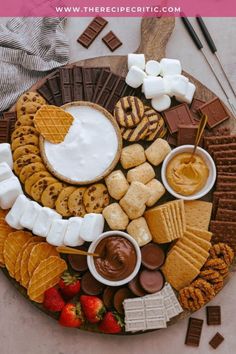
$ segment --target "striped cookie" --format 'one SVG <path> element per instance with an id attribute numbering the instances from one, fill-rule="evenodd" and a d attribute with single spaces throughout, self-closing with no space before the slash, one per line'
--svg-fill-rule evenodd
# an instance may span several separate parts
<path id="1" fill-rule="evenodd" d="M 27 154 L 20 157 L 15 161 L 14 160 L 13 169 L 15 173 L 15 174 L 19 176 L 20 172 L 21 172 L 22 168 L 32 163 L 39 162 L 41 162 L 42 161 L 40 156 L 33 154 Z"/>
<path id="2" fill-rule="evenodd" d="M 31 134 L 35 135 L 39 135 L 38 131 L 33 127 L 29 126 L 22 126 L 18 128 L 14 130 L 14 131 L 11 137 L 11 141 L 12 141 L 17 138 L 21 137 L 25 135 Z"/>
<path id="3" fill-rule="evenodd" d="M 114 111 L 114 116 L 118 124 L 123 127 L 127 128 L 131 128 L 137 126 L 141 121 L 143 117 L 144 113 L 144 106 L 142 102 L 139 98 L 132 96 L 126 96 L 128 97 L 123 97 L 116 103 Z"/>
<path id="4" fill-rule="evenodd" d="M 146 137 L 148 136 L 156 130 L 158 126 L 158 124 L 161 118 L 162 118 L 160 114 L 155 111 L 155 110 L 148 106 L 145 106 L 144 115 L 148 118 L 149 124 L 148 133 L 147 131 Z"/>
<path id="5" fill-rule="evenodd" d="M 19 137 L 13 140 L 11 145 L 12 151 L 15 151 L 19 146 L 32 145 L 38 146 L 39 144 L 39 139 L 37 135 L 29 134 L 28 134 L 21 137 Z"/>
<path id="6" fill-rule="evenodd" d="M 59 195 L 64 186 L 63 185 L 61 182 L 56 182 L 54 183 L 49 185 L 43 192 L 41 198 L 41 202 L 43 206 L 48 207 L 54 209 L 57 198 Z"/>
<path id="7" fill-rule="evenodd" d="M 29 177 L 26 179 L 24 187 L 27 194 L 30 195 L 30 192 L 33 185 L 40 179 L 46 177 L 52 177 L 52 176 L 49 172 L 45 171 L 40 171 L 33 174 Z"/>
<path id="8" fill-rule="evenodd" d="M 15 124 L 15 128 L 17 128 L 23 126 L 34 126 L 34 121 L 33 123 L 34 115 L 35 114 L 25 114 L 18 118 Z"/>
<path id="9" fill-rule="evenodd" d="M 164 136 L 166 134 L 167 130 L 165 126 L 164 120 L 161 116 L 160 119 L 158 123 L 158 125 L 154 132 L 153 132 L 148 136 L 144 139 L 147 141 L 152 141 L 158 138 L 160 138 Z"/>
<path id="10" fill-rule="evenodd" d="M 68 204 L 68 200 L 70 196 L 76 189 L 76 187 L 70 186 L 62 189 L 56 201 L 55 206 L 57 212 L 61 215 L 65 217 L 73 216 L 69 209 Z"/>
<path id="11" fill-rule="evenodd" d="M 26 146 L 21 146 L 16 149 L 13 154 L 13 159 L 14 161 L 18 159 L 20 157 L 27 154 L 32 154 L 39 155 L 40 153 L 39 148 L 37 146 L 31 145 L 24 145 Z"/>
<path id="12" fill-rule="evenodd" d="M 43 192 L 49 185 L 54 183 L 58 181 L 53 177 L 44 177 L 40 179 L 34 184 L 33 185 L 30 190 L 30 194 L 35 201 L 39 202 L 41 201 L 41 197 Z"/>
<path id="13" fill-rule="evenodd" d="M 121 133 L 123 138 L 128 141 L 131 142 L 136 142 L 140 140 L 145 138 L 148 131 L 149 126 L 149 122 L 147 117 L 145 115 L 144 117 L 140 123 L 134 128 L 127 129 L 125 128 L 121 128 Z"/>
<path id="14" fill-rule="evenodd" d="M 21 182 L 24 183 L 29 177 L 35 173 L 42 171 L 46 171 L 46 168 L 44 164 L 40 162 L 34 162 L 36 163 L 32 163 L 22 168 L 22 169 L 19 176 Z"/>

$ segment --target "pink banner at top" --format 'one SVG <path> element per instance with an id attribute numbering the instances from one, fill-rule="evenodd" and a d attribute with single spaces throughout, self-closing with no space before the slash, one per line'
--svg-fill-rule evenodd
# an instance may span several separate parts
<path id="1" fill-rule="evenodd" d="M 121 0 L 117 1 L 107 0 L 35 0 L 2 0 L 0 8 L 0 17 L 59 17 L 94 17 L 98 16 L 117 17 L 143 17 L 147 16 L 151 17 L 170 16 L 179 17 L 183 12 L 186 16 L 193 17 L 199 15 L 207 17 L 231 17 L 236 16 L 236 0 Z"/>

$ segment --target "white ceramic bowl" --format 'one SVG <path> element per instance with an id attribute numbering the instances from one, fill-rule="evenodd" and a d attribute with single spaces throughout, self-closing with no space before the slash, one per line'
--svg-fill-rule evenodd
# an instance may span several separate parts
<path id="1" fill-rule="evenodd" d="M 131 236 L 124 232 L 120 231 L 107 231 L 109 232 L 102 233 L 96 240 L 92 242 L 88 250 L 88 252 L 94 252 L 96 248 L 96 247 L 101 240 L 110 236 L 121 236 L 125 238 L 131 242 L 134 247 L 136 252 L 137 260 L 136 265 L 133 271 L 127 278 L 117 281 L 112 281 L 105 278 L 98 273 L 95 266 L 94 262 L 94 258 L 91 256 L 87 256 L 87 259 L 88 267 L 92 275 L 100 282 L 106 285 L 111 286 L 121 286 L 131 281 L 137 274 L 140 268 L 141 264 L 141 254 L 139 246 L 137 242 Z"/>
<path id="2" fill-rule="evenodd" d="M 201 190 L 194 194 L 190 196 L 186 196 L 176 193 L 169 184 L 166 177 L 166 169 L 168 164 L 172 158 L 178 154 L 186 152 L 192 152 L 192 151 L 194 147 L 193 145 L 182 145 L 172 150 L 166 157 L 163 163 L 161 173 L 162 180 L 165 187 L 170 194 L 176 198 L 186 200 L 194 200 L 202 198 L 205 195 L 211 190 L 215 182 L 216 178 L 216 167 L 214 162 L 212 158 L 208 152 L 203 149 L 199 147 L 197 147 L 196 154 L 197 154 L 202 157 L 208 167 L 209 171 L 209 175 L 205 185 Z"/>

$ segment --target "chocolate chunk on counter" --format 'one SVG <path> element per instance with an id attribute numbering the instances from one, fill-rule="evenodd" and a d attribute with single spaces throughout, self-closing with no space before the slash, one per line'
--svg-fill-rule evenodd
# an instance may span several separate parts
<path id="1" fill-rule="evenodd" d="M 178 132 L 178 126 L 183 124 L 186 125 L 193 125 L 196 123 L 193 118 L 192 114 L 187 104 L 183 103 L 183 104 L 178 105 L 171 108 L 163 112 L 163 116 L 166 123 L 168 127 L 170 133 L 173 134 Z"/>
<path id="2" fill-rule="evenodd" d="M 148 244 L 142 247 L 141 250 L 141 255 L 142 259 L 141 261 L 144 267 L 145 267 L 150 270 L 154 270 L 159 268 L 163 265 L 165 258 L 165 254 L 162 248 L 156 244 L 152 243 L 148 243 Z"/>
<path id="3" fill-rule="evenodd" d="M 195 318 L 190 317 L 189 319 L 185 342 L 186 345 L 198 347 L 200 342 L 201 335 L 203 323 L 203 320 Z"/>
<path id="4" fill-rule="evenodd" d="M 111 31 L 109 33 L 102 38 L 102 40 L 111 51 L 113 52 L 123 44 L 117 36 Z"/>
<path id="5" fill-rule="evenodd" d="M 96 18 L 92 20 L 88 26 L 80 36 L 77 40 L 78 44 L 79 43 L 86 48 L 88 48 L 96 38 L 99 34 L 104 28 L 107 25 L 108 21 L 101 17 L 96 17 Z"/>
<path id="6" fill-rule="evenodd" d="M 213 337 L 209 343 L 211 346 L 211 347 L 215 349 L 218 348 L 219 345 L 224 341 L 224 337 L 218 332 L 217 332 L 214 337 Z"/>
<path id="7" fill-rule="evenodd" d="M 199 112 L 200 114 L 204 114 L 208 116 L 208 119 L 207 126 L 211 129 L 218 125 L 229 118 L 229 115 L 224 105 L 219 98 L 218 99 L 217 97 L 212 100 L 208 102 L 207 102 L 199 108 Z"/>
<path id="8" fill-rule="evenodd" d="M 98 295 L 102 293 L 105 287 L 105 285 L 96 280 L 89 271 L 82 276 L 81 281 L 81 288 L 84 293 L 88 295 Z"/>
<path id="9" fill-rule="evenodd" d="M 208 306 L 206 307 L 207 317 L 207 324 L 210 325 L 220 325 L 221 323 L 221 307 L 219 306 Z"/>

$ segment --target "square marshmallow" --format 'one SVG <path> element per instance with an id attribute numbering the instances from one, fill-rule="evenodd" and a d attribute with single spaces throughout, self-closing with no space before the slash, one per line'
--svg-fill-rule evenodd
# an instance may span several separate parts
<path id="1" fill-rule="evenodd" d="M 8 164 L 5 162 L 1 162 L 0 165 L 0 182 L 9 178 L 13 176 L 14 176 L 12 171 Z"/>
<path id="2" fill-rule="evenodd" d="M 1 143 L 0 146 L 0 162 L 6 162 L 9 166 L 12 170 L 13 168 L 13 161 L 11 149 L 10 144 L 6 143 Z"/>
<path id="3" fill-rule="evenodd" d="M 186 77 L 182 75 L 173 75 L 171 78 L 171 93 L 175 96 L 179 97 L 183 97 L 186 95 L 188 86 L 189 79 Z"/>
<path id="4" fill-rule="evenodd" d="M 176 95 L 176 99 L 180 102 L 184 102 L 190 104 L 191 104 L 196 88 L 197 87 L 193 84 L 189 82 L 188 81 L 187 91 L 185 95 L 186 96 L 181 96 L 181 97 Z"/>
<path id="5" fill-rule="evenodd" d="M 19 195 L 11 209 L 7 215 L 5 219 L 8 224 L 9 225 L 14 228 L 19 230 L 23 228 L 23 227 L 20 222 L 21 217 L 30 201 L 25 195 L 21 194 L 22 195 Z"/>
<path id="6" fill-rule="evenodd" d="M 149 99 L 156 97 L 159 97 L 165 94 L 165 87 L 163 78 L 159 77 L 149 76 L 143 80 L 143 90 L 146 98 Z"/>
<path id="7" fill-rule="evenodd" d="M 130 53 L 132 54 L 128 54 L 128 69 L 129 69 L 133 66 L 135 66 L 143 70 L 145 69 L 145 55 L 143 54 L 136 54 Z"/>
<path id="8" fill-rule="evenodd" d="M 66 230 L 68 226 L 68 220 L 56 219 L 55 218 L 52 222 L 51 226 L 46 239 L 48 243 L 54 246 L 62 246 L 64 243 L 64 238 Z"/>
<path id="9" fill-rule="evenodd" d="M 47 207 L 42 207 L 42 209 L 40 210 L 38 215 L 33 226 L 33 233 L 38 236 L 45 237 L 47 237 L 49 231 L 53 220 L 56 219 L 60 219 L 63 217 L 55 211 Z"/>
<path id="10" fill-rule="evenodd" d="M 172 75 L 181 74 L 182 70 L 180 61 L 176 59 L 172 59 L 164 58 L 160 60 L 161 70 L 161 75 L 163 76 L 168 75 Z"/>
<path id="11" fill-rule="evenodd" d="M 79 217 L 71 217 L 68 221 L 68 225 L 65 234 L 64 241 L 64 245 L 72 247 L 75 247 L 80 246 L 84 244 L 84 240 L 80 237 L 80 231 L 83 220 L 83 218 Z"/>
<path id="12" fill-rule="evenodd" d="M 20 183 L 17 177 L 13 176 L 1 182 L 0 183 L 0 207 L 3 209 L 10 209 L 13 205 L 19 195 L 23 193 L 22 190 Z"/>
<path id="13" fill-rule="evenodd" d="M 103 231 L 104 227 L 104 218 L 101 214 L 91 213 L 84 216 L 80 231 L 80 236 L 84 241 L 91 242 L 95 240 Z"/>
<path id="14" fill-rule="evenodd" d="M 42 208 L 38 203 L 34 201 L 30 201 L 26 206 L 26 207 L 21 217 L 20 222 L 20 223 L 23 227 L 28 229 L 32 231 L 33 229 L 34 224 L 39 213 Z"/>
<path id="15" fill-rule="evenodd" d="M 136 66 L 132 66 L 128 72 L 125 80 L 127 85 L 131 86 L 129 87 L 137 88 L 143 84 L 143 81 L 146 76 L 145 72 Z"/>

